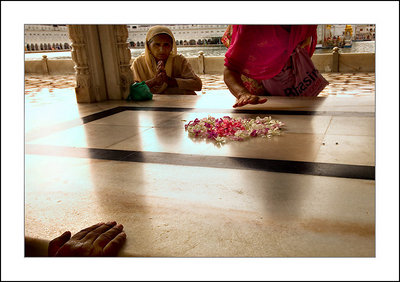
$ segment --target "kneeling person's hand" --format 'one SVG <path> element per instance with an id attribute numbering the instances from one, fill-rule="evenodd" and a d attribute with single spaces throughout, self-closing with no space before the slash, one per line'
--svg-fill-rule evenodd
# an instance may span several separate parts
<path id="1" fill-rule="evenodd" d="M 66 231 L 60 236 L 50 241 L 48 251 L 48 256 L 80 257 L 95 256 L 116 256 L 119 250 L 120 250 L 126 239 L 126 235 L 121 224 L 116 225 L 116 222 L 111 222 L 107 223 L 99 223 L 84 229 L 71 237 L 71 231 Z"/>

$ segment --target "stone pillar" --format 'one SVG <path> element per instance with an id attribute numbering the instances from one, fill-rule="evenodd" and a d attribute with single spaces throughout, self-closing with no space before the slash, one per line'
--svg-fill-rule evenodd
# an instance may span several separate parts
<path id="1" fill-rule="evenodd" d="M 101 48 L 104 67 L 105 78 L 107 87 L 108 98 L 111 100 L 117 100 L 126 99 L 129 94 L 129 88 L 133 81 L 133 76 L 130 67 L 131 54 L 127 43 L 128 34 L 127 25 L 99 25 L 99 36 L 101 44 Z"/>
<path id="2" fill-rule="evenodd" d="M 201 72 L 201 74 L 205 74 L 205 70 L 204 57 L 204 53 L 203 51 L 199 51 L 198 54 L 199 54 L 198 58 L 199 64 L 199 69 Z"/>
<path id="3" fill-rule="evenodd" d="M 339 72 L 339 49 L 338 47 L 334 47 L 333 49 L 332 58 L 332 72 Z"/>
<path id="4" fill-rule="evenodd" d="M 129 87 L 133 80 L 132 73 L 130 69 L 130 62 L 131 56 L 127 41 L 128 35 L 127 25 L 68 25 L 70 38 L 72 42 L 72 59 L 75 65 L 77 85 L 75 89 L 76 92 L 77 102 L 96 102 L 108 100 L 118 100 L 125 99 L 129 93 Z"/>
<path id="5" fill-rule="evenodd" d="M 117 62 L 119 63 L 120 79 L 120 87 L 122 99 L 126 99 L 129 94 L 130 86 L 133 82 L 133 74 L 130 68 L 131 54 L 127 40 L 129 35 L 128 30 L 126 25 L 113 25 L 114 30 L 116 39 L 116 45 L 118 52 L 118 58 Z"/>
<path id="6" fill-rule="evenodd" d="M 47 55 L 42 55 L 42 64 L 43 74 L 48 75 L 49 75 L 48 60 Z"/>
<path id="7" fill-rule="evenodd" d="M 69 32 L 69 36 L 71 40 L 72 52 L 71 50 L 72 59 L 75 63 L 76 83 L 75 89 L 77 101 L 78 103 L 85 102 L 98 102 L 107 100 L 107 94 L 105 84 L 104 73 L 100 48 L 97 27 L 96 25 L 68 25 Z"/>

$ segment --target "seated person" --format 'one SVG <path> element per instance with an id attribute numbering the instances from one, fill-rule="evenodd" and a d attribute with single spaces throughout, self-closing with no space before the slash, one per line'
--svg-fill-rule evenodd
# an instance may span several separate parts
<path id="1" fill-rule="evenodd" d="M 175 39 L 170 29 L 163 26 L 152 26 L 149 30 L 146 36 L 145 52 L 134 60 L 131 67 L 133 73 L 134 81 L 137 82 L 145 81 L 150 90 L 154 94 L 191 94 L 196 95 L 195 91 L 200 91 L 202 87 L 202 81 L 195 73 L 187 60 L 183 55 L 177 54 L 177 49 Z"/>

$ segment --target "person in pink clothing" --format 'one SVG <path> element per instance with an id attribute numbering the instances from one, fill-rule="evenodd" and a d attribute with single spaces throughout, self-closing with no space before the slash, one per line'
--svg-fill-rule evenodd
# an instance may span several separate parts
<path id="1" fill-rule="evenodd" d="M 221 40 L 228 48 L 225 56 L 224 73 L 224 81 L 230 91 L 237 99 L 233 107 L 240 107 L 249 104 L 259 104 L 267 102 L 267 98 L 261 96 L 275 95 L 266 91 L 265 86 L 267 81 L 276 77 L 284 71 L 291 67 L 291 56 L 297 48 L 305 48 L 310 58 L 315 51 L 317 36 L 316 31 L 317 25 L 233 25 L 228 27 L 227 31 Z"/>

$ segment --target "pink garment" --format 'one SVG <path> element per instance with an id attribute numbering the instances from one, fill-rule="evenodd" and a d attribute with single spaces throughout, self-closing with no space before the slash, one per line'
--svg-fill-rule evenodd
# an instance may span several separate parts
<path id="1" fill-rule="evenodd" d="M 265 89 L 271 96 L 302 96 L 315 97 L 330 83 L 318 72 L 313 63 L 306 50 L 302 48 L 297 48 L 290 57 L 290 66 L 285 67 L 279 74 L 270 79 L 261 81 Z"/>
<path id="2" fill-rule="evenodd" d="M 289 26 L 273 25 L 232 25 L 232 35 L 231 44 L 225 56 L 225 66 L 249 77 L 258 80 L 264 80 L 269 79 L 280 73 L 283 68 L 289 59 L 291 54 L 301 42 L 311 36 L 312 40 L 310 46 L 305 48 L 311 58 L 315 50 L 317 37 L 316 33 L 317 25 L 293 25 Z"/>

